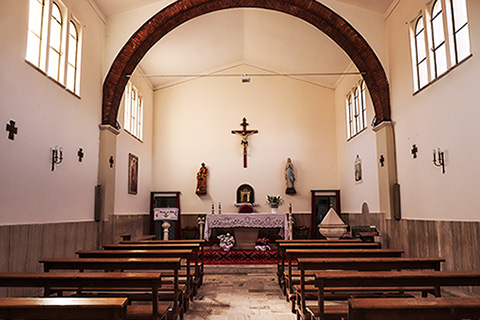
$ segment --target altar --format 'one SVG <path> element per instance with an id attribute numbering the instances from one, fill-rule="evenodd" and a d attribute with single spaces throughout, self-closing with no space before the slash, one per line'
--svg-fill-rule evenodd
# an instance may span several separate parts
<path id="1" fill-rule="evenodd" d="M 250 246 L 255 245 L 256 233 L 247 229 L 270 228 L 280 228 L 279 235 L 284 239 L 289 239 L 289 234 L 288 219 L 286 214 L 278 213 L 250 213 L 246 214 L 234 213 L 225 214 L 210 214 L 206 215 L 204 234 L 205 241 L 210 239 L 213 228 L 235 228 L 236 248 L 242 248 L 243 245 Z"/>

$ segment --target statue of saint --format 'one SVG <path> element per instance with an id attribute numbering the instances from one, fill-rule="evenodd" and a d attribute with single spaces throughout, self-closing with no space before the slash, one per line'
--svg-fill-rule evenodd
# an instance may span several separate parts
<path id="1" fill-rule="evenodd" d="M 199 195 L 203 195 L 207 194 L 206 185 L 206 178 L 208 174 L 208 170 L 203 162 L 201 165 L 201 167 L 197 173 L 197 181 L 196 194 Z"/>
<path id="2" fill-rule="evenodd" d="M 287 161 L 285 169 L 285 174 L 286 186 L 287 186 L 286 190 L 286 194 L 296 194 L 296 191 L 294 185 L 295 180 L 295 175 L 293 166 L 292 162 L 290 158 L 288 158 Z"/>

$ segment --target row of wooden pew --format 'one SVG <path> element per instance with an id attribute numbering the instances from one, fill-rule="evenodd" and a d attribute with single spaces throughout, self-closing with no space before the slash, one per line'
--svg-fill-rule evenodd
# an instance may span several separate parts
<path id="1" fill-rule="evenodd" d="M 44 272 L 38 273 L 0 273 L 0 287 L 19 287 L 42 288 L 44 297 L 18 298 L 0 298 L 0 319 L 159 319 L 182 319 L 199 287 L 203 282 L 203 260 L 204 240 L 185 240 L 157 241 L 149 240 L 147 241 L 130 241 L 119 244 L 104 245 L 102 250 L 77 251 L 78 258 L 61 259 L 57 258 L 46 258 L 39 261 L 43 264 Z"/>
<path id="2" fill-rule="evenodd" d="M 364 243 L 352 238 L 344 240 L 281 240 L 277 242 L 278 250 L 277 275 L 279 284 L 298 319 L 308 320 L 313 319 L 328 320 L 335 319 L 354 320 L 437 319 L 459 320 L 464 319 L 480 319 L 480 297 L 441 298 L 441 288 L 449 286 L 480 286 L 480 271 L 441 271 L 441 265 L 445 260 L 437 257 L 423 258 L 403 258 L 403 250 L 393 249 L 381 249 L 378 243 Z M 336 301 L 331 304 L 325 301 Z"/>

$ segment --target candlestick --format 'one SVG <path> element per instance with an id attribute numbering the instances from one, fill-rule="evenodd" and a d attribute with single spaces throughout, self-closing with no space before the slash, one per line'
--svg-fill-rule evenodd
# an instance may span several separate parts
<path id="1" fill-rule="evenodd" d="M 219 202 L 218 205 L 218 213 L 221 214 L 221 202 Z"/>
<path id="2" fill-rule="evenodd" d="M 214 202 L 212 202 L 211 209 L 211 213 L 214 214 L 215 212 L 214 213 L 215 207 Z"/>

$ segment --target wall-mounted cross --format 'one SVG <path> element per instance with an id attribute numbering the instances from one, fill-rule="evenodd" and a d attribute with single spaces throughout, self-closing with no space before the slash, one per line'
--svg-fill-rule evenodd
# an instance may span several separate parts
<path id="1" fill-rule="evenodd" d="M 6 131 L 8 131 L 9 132 L 8 139 L 13 140 L 14 140 L 15 134 L 19 133 L 18 132 L 18 128 L 16 127 L 15 126 L 15 121 L 11 120 L 10 121 L 6 126 Z"/>
<path id="2" fill-rule="evenodd" d="M 412 146 L 411 153 L 412 154 L 414 159 L 417 158 L 418 149 L 416 145 L 415 144 Z"/>
<path id="3" fill-rule="evenodd" d="M 247 169 L 247 150 L 248 142 L 247 140 L 248 136 L 258 133 L 258 130 L 247 130 L 247 126 L 249 125 L 246 118 L 243 118 L 243 122 L 240 124 L 243 128 L 243 130 L 232 130 L 231 133 L 240 135 L 242 138 L 241 144 L 243 147 L 243 167 Z"/>
<path id="4" fill-rule="evenodd" d="M 381 165 L 381 167 L 384 167 L 385 159 L 383 155 L 384 154 L 380 155 L 379 161 Z"/>
<path id="5" fill-rule="evenodd" d="M 84 153 L 83 148 L 79 148 L 78 153 L 77 151 L 77 155 L 79 158 L 79 162 L 82 162 L 84 155 Z"/>
<path id="6" fill-rule="evenodd" d="M 113 168 L 114 162 L 114 157 L 112 156 L 110 156 L 109 160 L 110 168 Z"/>

